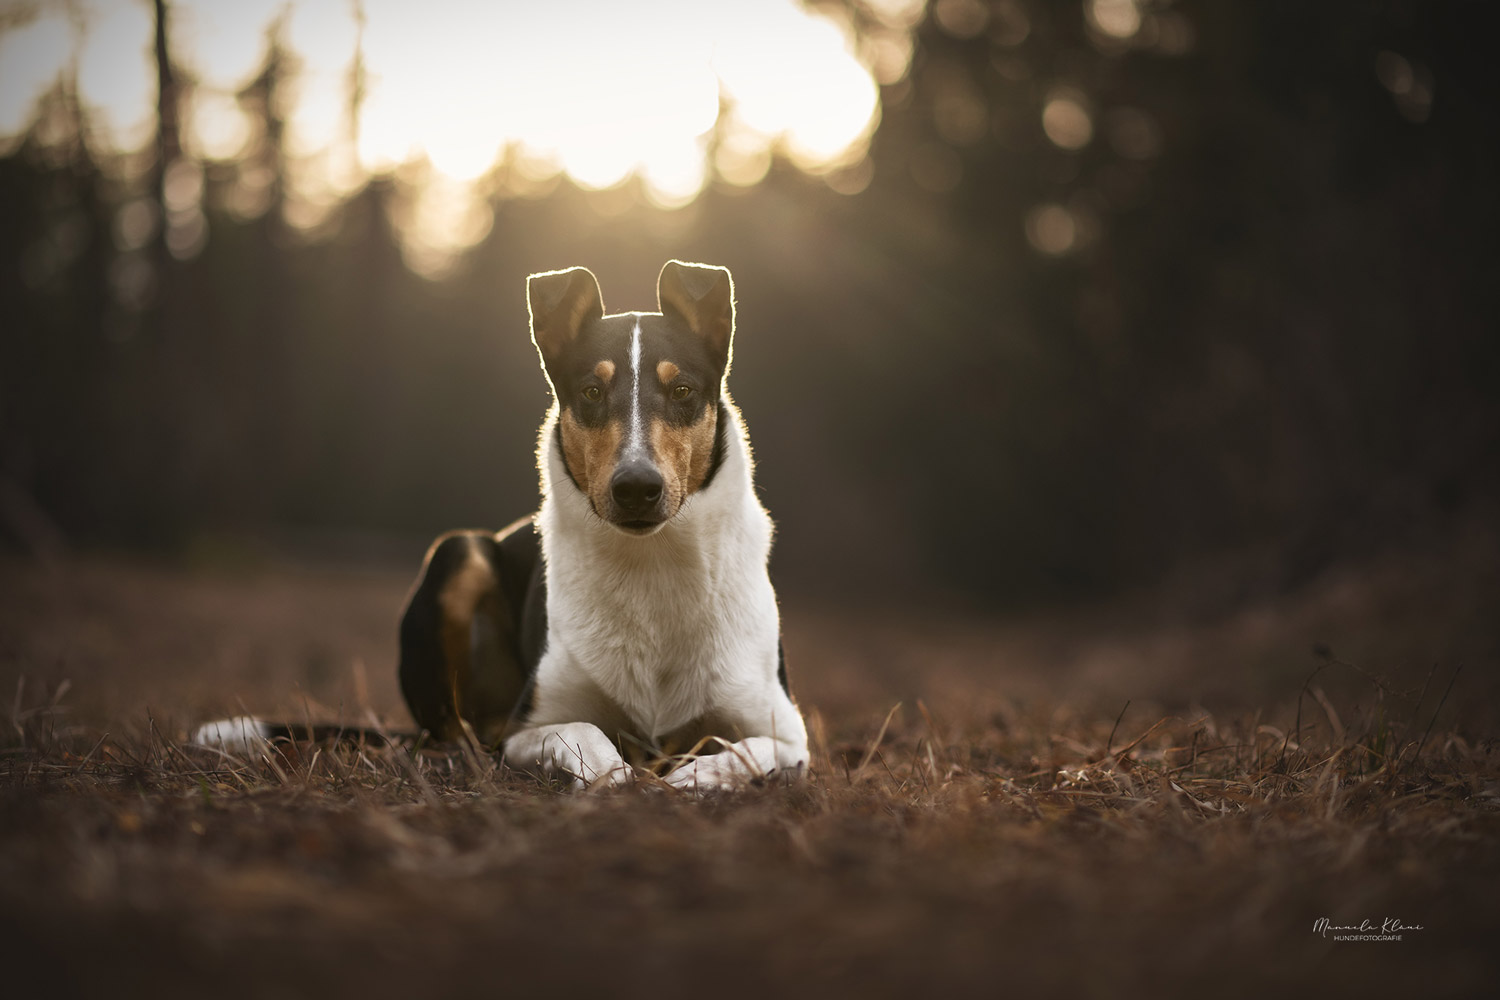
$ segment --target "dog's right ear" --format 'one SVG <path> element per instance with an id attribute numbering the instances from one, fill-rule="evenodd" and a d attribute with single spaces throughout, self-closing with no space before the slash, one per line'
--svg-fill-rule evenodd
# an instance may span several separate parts
<path id="1" fill-rule="evenodd" d="M 568 269 L 534 274 L 528 277 L 527 287 L 531 334 L 549 378 L 556 362 L 586 323 L 599 319 L 603 314 L 602 296 L 596 277 L 585 267 L 575 267 Z"/>
<path id="2" fill-rule="evenodd" d="M 730 272 L 722 267 L 669 260 L 661 270 L 658 280 L 658 298 L 662 312 L 679 318 L 708 345 L 723 371 L 728 374 L 735 320 L 734 288 Z"/>

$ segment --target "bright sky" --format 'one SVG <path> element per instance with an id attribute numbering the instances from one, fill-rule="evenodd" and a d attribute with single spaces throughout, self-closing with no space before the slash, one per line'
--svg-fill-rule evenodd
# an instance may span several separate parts
<path id="1" fill-rule="evenodd" d="M 504 158 L 536 184 L 563 173 L 585 188 L 604 189 L 638 176 L 651 203 L 666 210 L 690 203 L 714 174 L 733 184 L 751 185 L 763 177 L 775 150 L 807 172 L 825 174 L 860 163 L 879 119 L 878 82 L 894 82 L 908 69 L 911 30 L 923 14 L 924 0 L 863 0 L 881 27 L 861 41 L 848 26 L 789 0 L 653 0 L 648 4 L 561 0 L 542 3 L 370 0 L 173 0 L 171 26 L 174 57 L 198 83 L 187 118 L 187 148 L 206 159 L 234 159 L 255 136 L 235 97 L 263 65 L 268 25 L 284 13 L 284 41 L 297 60 L 287 107 L 291 193 L 303 203 L 291 221 L 310 225 L 372 173 L 421 162 L 411 213 L 402 228 L 412 250 L 432 250 L 435 262 L 482 237 L 489 226 L 480 179 Z M 0 148 L 26 130 L 38 99 L 76 59 L 80 95 L 98 130 L 94 141 L 121 152 L 141 148 L 153 137 L 155 84 L 151 5 L 143 0 L 75 0 L 76 21 L 63 3 L 44 4 L 38 16 L 0 36 Z M 356 125 L 349 114 L 351 66 L 362 43 L 367 88 Z"/>

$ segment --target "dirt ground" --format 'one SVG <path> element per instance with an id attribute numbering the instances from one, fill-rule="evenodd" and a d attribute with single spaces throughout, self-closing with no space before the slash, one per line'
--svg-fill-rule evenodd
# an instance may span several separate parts
<path id="1" fill-rule="evenodd" d="M 221 996 L 486 995 L 542 989 L 549 995 L 979 995 L 1102 997 L 1161 994 L 1449 997 L 1484 995 L 1500 978 L 1492 940 L 1500 929 L 1500 751 L 1495 724 L 1500 559 L 1489 539 L 1468 539 L 1330 574 L 1288 595 L 1224 597 L 1195 580 L 1105 606 L 1003 619 L 972 608 L 841 608 L 784 594 L 788 664 L 814 740 L 812 774 L 702 801 L 652 784 L 576 795 L 462 751 L 303 743 L 248 761 L 185 745 L 192 724 L 227 712 L 408 727 L 395 680 L 394 627 L 410 576 L 404 570 L 265 562 L 236 569 L 189 569 L 93 555 L 44 566 L 0 562 L 0 689 L 8 706 L 0 751 L 0 960 L 7 996 L 174 996 L 211 989 Z"/>

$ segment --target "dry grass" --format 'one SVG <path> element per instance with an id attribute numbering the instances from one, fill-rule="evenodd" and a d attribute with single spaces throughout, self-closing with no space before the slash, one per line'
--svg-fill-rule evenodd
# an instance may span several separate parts
<path id="1" fill-rule="evenodd" d="M 13 995 L 175 995 L 213 985 L 228 995 L 466 995 L 544 989 L 550 994 L 915 995 L 1121 996 L 1133 994 L 1463 996 L 1484 992 L 1500 972 L 1491 944 L 1499 925 L 1500 757 L 1496 743 L 1453 726 L 1464 674 L 1443 703 L 1453 670 L 1424 672 L 1408 687 L 1339 662 L 1313 663 L 1274 705 L 1206 708 L 1103 707 L 1082 696 L 995 698 L 979 680 L 897 706 L 851 695 L 860 678 L 809 679 L 814 765 L 808 778 L 700 800 L 653 784 L 575 795 L 462 751 L 308 742 L 248 761 L 182 743 L 203 707 L 198 681 L 172 683 L 181 662 L 136 669 L 166 714 L 89 709 L 87 656 L 72 650 L 83 680 L 70 691 L 44 668 L 18 675 L 0 756 L 0 947 Z M 166 579 L 111 569 L 97 592 L 80 583 L 68 599 L 98 629 Z M 1412 926 L 1399 942 L 1337 942 L 1312 931 L 1319 916 L 1344 924 L 1395 917 Z M 344 678 L 331 676 L 315 695 L 273 702 L 322 719 L 336 715 Z M 356 669 L 348 686 L 375 716 L 393 717 L 382 686 Z M 804 625 L 803 647 L 839 640 L 839 629 Z M 1361 697 L 1330 695 L 1322 686 L 1335 676 L 1354 677 Z M 254 585 L 279 601 L 301 584 L 278 577 Z M 51 620 L 41 602 L 30 609 L 38 630 Z M 201 598 L 217 584 L 182 583 Z M 122 578 L 132 590 L 105 601 Z M 932 649 L 921 629 L 910 648 Z"/>

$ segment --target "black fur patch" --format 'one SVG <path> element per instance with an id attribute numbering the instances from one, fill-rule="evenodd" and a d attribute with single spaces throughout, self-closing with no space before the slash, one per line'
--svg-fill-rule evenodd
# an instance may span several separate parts
<path id="1" fill-rule="evenodd" d="M 721 396 L 717 406 L 717 413 L 714 444 L 707 472 L 699 490 L 706 490 L 712 483 L 723 462 L 726 448 L 729 421 L 727 408 Z"/>
<path id="2" fill-rule="evenodd" d="M 547 630 L 545 576 L 539 537 L 532 520 L 526 518 L 497 535 L 479 532 L 460 532 L 446 537 L 434 548 L 401 620 L 399 676 L 402 692 L 418 725 L 436 734 L 449 733 L 457 720 L 448 683 L 449 671 L 441 640 L 443 591 L 451 579 L 463 568 L 472 551 L 485 561 L 498 582 L 501 599 L 509 613 L 510 627 L 500 627 L 499 636 L 522 674 L 523 692 L 510 716 L 523 717 L 530 707 L 531 682 L 545 647 Z"/>

